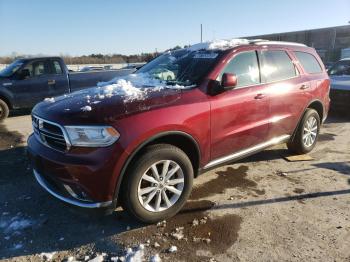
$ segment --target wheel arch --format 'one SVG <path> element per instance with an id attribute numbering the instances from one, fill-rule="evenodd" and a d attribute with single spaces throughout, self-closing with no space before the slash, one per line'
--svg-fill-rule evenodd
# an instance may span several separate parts
<path id="1" fill-rule="evenodd" d="M 10 110 L 14 109 L 13 108 L 12 104 L 9 98 L 3 94 L 1 92 L 0 95 L 0 100 L 3 100 L 7 105 Z"/>
<path id="2" fill-rule="evenodd" d="M 311 101 L 310 102 L 304 110 L 300 117 L 298 121 L 298 123 L 292 134 L 291 139 L 293 139 L 300 125 L 301 121 L 305 114 L 306 110 L 311 108 L 312 109 L 316 110 L 320 117 L 321 123 L 323 120 L 324 112 L 324 108 L 323 104 L 320 100 L 316 99 Z"/>
<path id="3" fill-rule="evenodd" d="M 120 200 L 121 187 L 123 183 L 127 171 L 135 160 L 143 151 L 146 147 L 155 144 L 170 144 L 180 148 L 180 149 L 184 151 L 189 158 L 192 164 L 194 171 L 195 178 L 196 176 L 197 178 L 201 159 L 201 153 L 199 145 L 197 141 L 189 134 L 185 132 L 181 131 L 166 131 L 158 134 L 142 142 L 132 153 L 127 159 L 120 173 L 115 190 L 114 195 L 114 201 L 116 205 L 119 198 Z"/>

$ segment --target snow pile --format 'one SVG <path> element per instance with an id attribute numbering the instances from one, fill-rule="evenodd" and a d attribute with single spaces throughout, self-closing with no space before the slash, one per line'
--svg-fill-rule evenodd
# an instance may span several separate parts
<path id="1" fill-rule="evenodd" d="M 127 253 L 125 257 L 125 261 L 128 262 L 140 262 L 144 261 L 144 245 L 142 244 L 140 244 L 137 250 L 134 251 L 130 248 L 127 249 Z"/>
<path id="2" fill-rule="evenodd" d="M 45 102 L 54 103 L 55 102 L 55 98 L 51 97 L 52 98 L 45 98 L 44 100 Z"/>
<path id="3" fill-rule="evenodd" d="M 153 256 L 151 256 L 150 261 L 151 262 L 161 262 L 161 259 L 159 255 L 157 254 Z"/>
<path id="4" fill-rule="evenodd" d="M 224 50 L 235 47 L 241 45 L 249 44 L 249 40 L 245 39 L 230 39 L 228 40 L 216 40 L 208 42 L 201 43 L 195 44 L 189 47 L 188 50 L 192 51 L 207 50 Z"/>
<path id="5" fill-rule="evenodd" d="M 54 258 L 53 257 L 56 253 L 57 252 L 53 252 L 47 253 L 44 252 L 39 255 L 41 259 L 46 261 L 50 261 Z"/>
<path id="6" fill-rule="evenodd" d="M 85 112 L 92 111 L 92 107 L 90 106 L 85 106 L 80 109 Z"/>
<path id="7" fill-rule="evenodd" d="M 146 97 L 148 92 L 153 91 L 160 91 L 165 88 L 172 89 L 187 89 L 193 87 L 189 85 L 189 87 L 176 84 L 174 85 L 167 85 L 165 81 L 153 78 L 153 77 L 146 73 L 140 73 L 138 74 L 132 74 L 122 77 L 124 78 L 118 77 L 108 82 L 102 82 L 98 83 L 98 87 L 100 92 L 98 99 L 103 99 L 106 97 L 111 97 L 115 95 L 120 95 L 125 97 L 124 101 L 142 100 Z"/>

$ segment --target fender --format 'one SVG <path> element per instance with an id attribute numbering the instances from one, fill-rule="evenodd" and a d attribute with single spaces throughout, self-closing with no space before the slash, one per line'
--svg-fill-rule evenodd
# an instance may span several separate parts
<path id="1" fill-rule="evenodd" d="M 125 162 L 119 176 L 117 184 L 114 193 L 113 202 L 115 207 L 117 205 L 118 197 L 118 195 L 120 191 L 121 182 L 123 181 L 124 175 L 130 163 L 134 158 L 137 153 L 146 145 L 157 139 L 170 135 L 180 135 L 190 139 L 194 144 L 199 158 L 198 160 L 200 164 L 201 154 L 200 148 L 197 141 L 189 134 L 185 132 L 181 131 L 166 131 L 155 135 L 139 144 L 135 150 L 131 153 Z"/>
<path id="2" fill-rule="evenodd" d="M 5 101 L 7 104 L 9 108 L 9 109 L 13 109 L 15 106 L 13 102 L 13 96 L 11 94 L 6 88 L 2 87 L 1 89 L 0 87 L 0 99 Z"/>
<path id="3" fill-rule="evenodd" d="M 311 100 L 304 109 L 303 112 L 300 117 L 296 126 L 290 139 L 291 140 L 293 140 L 298 129 L 300 125 L 302 119 L 305 113 L 307 108 L 310 108 L 310 105 L 315 102 L 319 102 L 322 106 L 323 116 L 324 114 L 324 106 L 321 100 L 317 99 L 313 99 L 315 100 Z M 321 122 L 323 121 L 321 118 Z"/>

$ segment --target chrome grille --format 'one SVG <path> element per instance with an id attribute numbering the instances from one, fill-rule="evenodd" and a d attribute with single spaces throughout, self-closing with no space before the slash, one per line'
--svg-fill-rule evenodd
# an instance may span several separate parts
<path id="1" fill-rule="evenodd" d="M 67 143 L 67 140 L 65 136 L 64 131 L 61 126 L 52 122 L 43 119 L 36 116 L 32 115 L 32 122 L 34 133 L 37 139 L 41 142 L 47 146 L 60 151 L 65 151 L 69 149 L 69 143 Z"/>

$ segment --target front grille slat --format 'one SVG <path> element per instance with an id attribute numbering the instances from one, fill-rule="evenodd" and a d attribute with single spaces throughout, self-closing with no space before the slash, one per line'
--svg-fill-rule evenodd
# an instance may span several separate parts
<path id="1" fill-rule="evenodd" d="M 47 146 L 60 151 L 65 151 L 69 149 L 69 147 L 63 132 L 63 130 L 59 125 L 43 119 L 37 117 L 33 115 L 32 120 L 34 132 L 38 140 Z"/>

